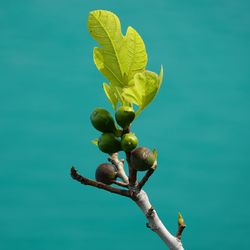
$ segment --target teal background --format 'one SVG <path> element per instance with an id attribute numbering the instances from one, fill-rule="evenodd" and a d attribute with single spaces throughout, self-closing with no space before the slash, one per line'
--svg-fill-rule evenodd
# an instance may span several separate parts
<path id="1" fill-rule="evenodd" d="M 145 188 L 163 221 L 170 230 L 175 233 L 178 210 L 183 213 L 187 226 L 182 239 L 186 250 L 233 249 L 250 249 L 248 237 L 250 230 L 249 170 L 250 164 L 249 144 L 250 134 L 249 130 L 250 78 L 249 68 L 250 36 L 250 2 L 245 0 L 233 1 L 226 0 L 184 1 L 169 0 L 139 1 L 98 1 L 60 0 L 14 1 L 0 0 L 0 115 L 0 160 L 1 164 L 0 185 L 0 244 L 2 250 L 28 250 L 137 249 L 166 249 L 158 237 L 145 227 L 146 220 L 133 203 L 126 199 L 89 187 L 82 186 L 69 178 L 69 169 L 74 164 L 83 175 L 93 178 L 96 166 L 107 158 L 89 142 L 99 134 L 90 126 L 89 115 L 94 107 L 101 106 L 111 109 L 105 98 L 101 85 L 104 79 L 95 67 L 92 58 L 92 49 L 96 44 L 87 32 L 87 17 L 90 10 L 97 9 L 113 10 L 120 18 L 124 33 L 128 25 L 132 25 L 142 36 L 146 44 L 149 57 L 148 69 L 158 72 L 162 63 L 165 71 L 164 83 L 157 98 L 140 116 L 132 128 L 140 140 L 140 144 L 151 148 L 157 147 L 159 155 L 159 167 Z"/>

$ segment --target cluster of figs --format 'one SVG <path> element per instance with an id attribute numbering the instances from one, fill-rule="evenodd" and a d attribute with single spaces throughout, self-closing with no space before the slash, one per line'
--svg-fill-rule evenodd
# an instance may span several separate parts
<path id="1" fill-rule="evenodd" d="M 129 159 L 131 167 L 138 171 L 145 171 L 151 168 L 155 161 L 155 156 L 151 150 L 145 147 L 138 147 L 137 149 L 138 141 L 136 135 L 129 130 L 131 124 L 135 118 L 135 113 L 132 107 L 126 106 L 120 106 L 115 113 L 115 121 L 112 116 L 106 109 L 102 108 L 95 108 L 92 113 L 90 117 L 91 122 L 94 128 L 102 133 L 98 139 L 97 145 L 100 150 L 105 153 L 110 154 L 120 151 L 129 152 Z M 107 163 L 103 163 L 97 167 L 96 172 L 96 180 L 103 183 L 110 185 L 117 177 L 117 170 L 115 166 Z M 116 125 L 118 124 L 121 128 L 121 129 Z"/>

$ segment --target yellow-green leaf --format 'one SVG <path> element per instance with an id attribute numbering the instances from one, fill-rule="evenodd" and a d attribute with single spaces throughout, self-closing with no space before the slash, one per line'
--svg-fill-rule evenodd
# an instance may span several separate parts
<path id="1" fill-rule="evenodd" d="M 153 100 L 159 89 L 162 83 L 163 75 L 163 68 L 161 67 L 160 75 L 159 76 L 155 73 L 154 72 L 146 71 L 142 73 L 137 73 L 132 81 L 133 82 L 133 86 L 123 89 L 123 95 L 124 99 L 135 104 L 135 105 L 139 106 L 139 108 L 137 112 L 137 115 Z"/>
<path id="2" fill-rule="evenodd" d="M 131 79 L 132 86 L 124 89 L 122 94 L 125 100 L 126 100 L 129 102 L 136 104 L 137 106 L 141 106 L 143 97 L 145 94 L 145 80 L 146 82 L 145 74 L 143 73 L 137 73 L 134 77 L 132 81 Z"/>
<path id="3" fill-rule="evenodd" d="M 142 99 L 142 104 L 140 105 L 140 109 L 141 111 L 152 101 L 156 94 L 160 86 L 160 81 L 159 77 L 156 73 L 148 71 L 146 71 L 145 74 L 145 84 L 144 82 L 145 90 L 144 95 Z"/>
<path id="4" fill-rule="evenodd" d="M 147 63 L 147 56 L 145 46 L 143 41 L 139 34 L 131 27 L 129 27 L 125 37 L 122 35 L 120 22 L 117 16 L 113 12 L 102 10 L 91 11 L 88 20 L 88 29 L 93 38 L 98 42 L 101 48 L 94 48 L 93 56 L 95 64 L 100 72 L 115 86 L 119 88 L 125 88 L 130 86 L 131 81 L 136 73 L 144 71 Z"/>
<path id="5" fill-rule="evenodd" d="M 101 48 L 94 48 L 94 61 L 97 67 L 103 74 L 107 79 L 114 83 L 118 85 L 123 86 L 124 64 L 122 61 L 122 54 L 124 49 L 123 42 L 123 38 L 120 26 L 120 22 L 117 16 L 111 12 L 101 10 L 91 11 L 88 20 L 88 29 L 93 38 L 103 47 Z"/>

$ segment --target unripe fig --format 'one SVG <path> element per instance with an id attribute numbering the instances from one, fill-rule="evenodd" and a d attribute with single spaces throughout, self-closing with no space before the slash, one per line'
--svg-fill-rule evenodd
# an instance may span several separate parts
<path id="1" fill-rule="evenodd" d="M 115 167 L 112 165 L 110 164 L 104 163 L 100 165 L 99 165 L 96 170 L 95 177 L 98 182 L 101 182 L 108 185 L 112 184 L 112 181 L 116 179 L 117 175 L 117 173 Z"/>
<path id="2" fill-rule="evenodd" d="M 135 113 L 132 107 L 125 106 L 121 106 L 116 112 L 115 114 L 115 118 L 118 124 L 124 129 L 128 128 L 135 117 Z"/>
<path id="3" fill-rule="evenodd" d="M 154 155 L 153 152 L 149 149 L 145 147 L 139 147 L 137 148 L 131 152 L 130 160 L 131 162 L 131 166 L 138 171 L 145 171 L 151 168 L 156 160 Z"/>
<path id="4" fill-rule="evenodd" d="M 101 151 L 109 154 L 117 152 L 121 150 L 121 144 L 119 138 L 115 137 L 116 136 L 112 133 L 104 133 L 99 137 L 98 142 L 98 146 Z"/>
<path id="5" fill-rule="evenodd" d="M 115 132 L 116 130 L 116 128 L 114 120 L 111 114 L 106 110 L 102 108 L 98 108 L 94 109 L 90 117 L 91 122 L 94 127 L 98 130 L 102 132 Z"/>
<path id="6" fill-rule="evenodd" d="M 133 151 L 131 150 L 135 149 L 138 143 L 138 140 L 134 133 L 126 133 L 128 134 L 124 134 L 121 139 L 121 146 L 122 150 L 124 150 L 126 152 Z"/>

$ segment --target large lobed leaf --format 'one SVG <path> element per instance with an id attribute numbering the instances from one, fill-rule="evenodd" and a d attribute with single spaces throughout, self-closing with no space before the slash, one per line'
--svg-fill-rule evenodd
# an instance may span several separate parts
<path id="1" fill-rule="evenodd" d="M 94 47 L 94 61 L 99 71 L 114 85 L 121 88 L 129 86 L 129 82 L 136 73 L 144 71 L 147 63 L 147 56 L 145 46 L 143 41 L 139 34 L 131 27 L 129 26 L 125 37 L 122 35 L 120 22 L 117 16 L 113 12 L 101 10 L 91 11 L 88 20 L 88 29 L 93 38 L 100 44 L 101 48 Z"/>

